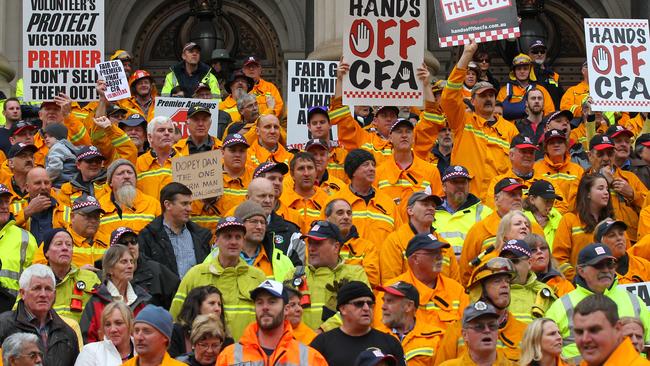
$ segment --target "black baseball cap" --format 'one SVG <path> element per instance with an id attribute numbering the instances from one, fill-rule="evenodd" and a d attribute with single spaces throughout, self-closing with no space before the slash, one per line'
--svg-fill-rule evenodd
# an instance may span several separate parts
<path id="1" fill-rule="evenodd" d="M 195 104 L 188 109 L 187 114 L 187 118 L 190 118 L 199 113 L 206 113 L 211 116 L 211 113 L 209 109 L 199 104 Z"/>
<path id="2" fill-rule="evenodd" d="M 234 228 L 242 230 L 244 232 L 246 232 L 246 228 L 243 222 L 236 217 L 234 216 L 228 216 L 223 218 L 218 221 L 217 226 L 214 233 L 218 233 L 223 230 L 231 228 Z"/>
<path id="3" fill-rule="evenodd" d="M 572 112 L 568 110 L 558 110 L 560 111 L 555 111 L 547 115 L 545 124 L 547 124 L 556 119 L 562 116 L 565 116 L 570 122 L 574 117 L 574 116 Z"/>
<path id="4" fill-rule="evenodd" d="M 492 305 L 488 303 L 481 301 L 477 301 L 476 303 L 468 305 L 463 312 L 462 324 L 465 325 L 469 322 L 478 318 L 481 317 L 487 316 L 495 318 L 499 318 L 499 314 L 497 313 L 496 308 Z"/>
<path id="5" fill-rule="evenodd" d="M 125 109 L 116 104 L 112 104 L 107 107 L 106 115 L 109 116 L 110 116 L 117 113 L 127 113 L 129 112 Z"/>
<path id="6" fill-rule="evenodd" d="M 74 201 L 71 208 L 72 212 L 91 213 L 99 211 L 103 214 L 105 211 L 101 207 L 99 203 L 95 197 L 88 195 L 82 195 Z"/>
<path id="7" fill-rule="evenodd" d="M 304 151 L 309 151 L 309 149 L 315 146 L 319 146 L 329 151 L 329 144 L 326 140 L 322 139 L 311 139 L 305 144 L 304 149 Z"/>
<path id="8" fill-rule="evenodd" d="M 561 201 L 564 199 L 556 194 L 554 186 L 549 182 L 545 180 L 539 180 L 532 183 L 528 191 L 528 196 L 534 196 L 541 197 L 545 199 L 555 199 Z"/>
<path id="9" fill-rule="evenodd" d="M 253 178 L 257 178 L 262 174 L 270 172 L 275 171 L 279 172 L 284 175 L 290 171 L 288 167 L 285 163 L 279 162 L 281 163 L 271 162 L 263 162 L 254 170 L 253 174 Z"/>
<path id="10" fill-rule="evenodd" d="M 593 265 L 600 262 L 605 259 L 616 259 L 613 255 L 609 247 L 603 244 L 599 243 L 591 243 L 583 248 L 579 253 L 578 258 L 577 264 L 580 266 L 589 265 Z"/>
<path id="11" fill-rule="evenodd" d="M 544 143 L 546 143 L 551 140 L 556 139 L 560 139 L 565 141 L 567 140 L 565 132 L 558 129 L 552 129 L 544 133 Z"/>
<path id="12" fill-rule="evenodd" d="M 135 127 L 144 124 L 146 129 L 147 122 L 145 118 L 141 115 L 136 113 L 131 115 L 125 119 L 119 122 L 118 126 L 120 126 L 125 125 L 131 127 Z"/>
<path id="13" fill-rule="evenodd" d="M 414 301 L 416 309 L 419 305 L 419 293 L 416 287 L 409 283 L 402 281 L 400 281 L 388 286 L 378 286 L 376 290 L 386 292 L 399 297 L 404 297 L 410 300 Z"/>
<path id="14" fill-rule="evenodd" d="M 547 48 L 542 39 L 536 39 L 529 45 L 529 49 L 539 48 L 543 48 L 545 49 Z"/>
<path id="15" fill-rule="evenodd" d="M 250 146 L 246 139 L 240 134 L 238 133 L 234 133 L 236 134 L 230 134 L 225 137 L 223 141 L 222 148 L 234 146 L 239 144 L 244 145 L 248 148 Z"/>
<path id="16" fill-rule="evenodd" d="M 646 147 L 650 147 L 650 133 L 645 133 L 638 136 L 635 141 L 635 144 L 640 144 Z"/>
<path id="17" fill-rule="evenodd" d="M 325 115 L 328 121 L 329 121 L 329 117 L 328 108 L 324 106 L 314 106 L 308 109 L 307 118 L 308 122 L 311 118 L 311 117 L 318 114 Z"/>
<path id="18" fill-rule="evenodd" d="M 538 150 L 537 146 L 532 140 L 529 136 L 518 134 L 512 140 L 510 146 L 511 150 L 512 148 L 523 149 L 533 149 Z"/>
<path id="19" fill-rule="evenodd" d="M 308 233 L 302 236 L 302 238 L 307 238 L 318 241 L 323 240 L 330 238 L 335 240 L 340 243 L 344 242 L 341 232 L 337 225 L 329 222 L 320 220 L 313 223 Z"/>
<path id="20" fill-rule="evenodd" d="M 35 125 L 28 121 L 22 120 L 19 121 L 13 124 L 9 132 L 10 132 L 11 137 L 21 132 L 26 129 L 37 130 L 38 126 Z"/>
<path id="21" fill-rule="evenodd" d="M 122 236 L 129 234 L 131 234 L 137 237 L 137 233 L 133 230 L 131 228 L 122 226 L 116 229 L 111 233 L 110 242 L 110 246 L 116 245 L 118 243 Z"/>
<path id="22" fill-rule="evenodd" d="M 468 170 L 464 166 L 456 165 L 451 165 L 446 168 L 441 178 L 442 183 L 448 180 L 456 178 L 466 178 L 471 180 L 472 178 Z"/>
<path id="23" fill-rule="evenodd" d="M 600 151 L 608 149 L 614 149 L 614 145 L 610 138 L 606 135 L 601 134 L 597 134 L 590 140 L 589 145 L 589 149 L 592 150 L 596 149 L 594 150 Z"/>
<path id="24" fill-rule="evenodd" d="M 496 183 L 495 187 L 494 188 L 494 194 L 496 194 L 502 191 L 509 192 L 513 191 L 517 189 L 523 189 L 527 188 L 527 186 L 521 183 L 514 178 L 503 178 L 503 179 Z"/>
<path id="25" fill-rule="evenodd" d="M 405 253 L 406 257 L 410 257 L 414 253 L 419 250 L 433 250 L 445 248 L 449 248 L 451 244 L 444 242 L 440 241 L 434 234 L 430 233 L 421 233 L 416 235 L 408 242 L 407 247 Z"/>
<path id="26" fill-rule="evenodd" d="M 631 138 L 634 137 L 634 133 L 631 131 L 620 125 L 611 125 L 606 131 L 606 135 L 607 135 L 612 139 L 620 135 L 626 135 Z"/>
<path id="27" fill-rule="evenodd" d="M 35 145 L 31 144 L 21 143 L 17 143 L 13 145 L 12 145 L 7 154 L 7 158 L 11 159 L 15 157 L 21 153 L 25 151 L 30 151 L 34 153 L 39 150 L 38 149 Z"/>
<path id="28" fill-rule="evenodd" d="M 503 258 L 505 253 L 510 253 L 516 256 L 514 258 L 519 258 L 526 257 L 531 258 L 531 250 L 528 244 L 523 240 L 514 239 L 506 242 L 501 250 L 499 256 Z"/>
<path id="29" fill-rule="evenodd" d="M 83 146 L 79 151 L 76 157 L 77 162 L 85 160 L 90 160 L 94 159 L 99 158 L 106 160 L 106 159 L 95 146 Z"/>
<path id="30" fill-rule="evenodd" d="M 3 184 L 0 184 L 0 196 L 5 195 L 13 195 L 11 191 L 10 191 L 8 187 Z"/>
<path id="31" fill-rule="evenodd" d="M 397 360 L 394 355 L 389 354 L 385 354 L 380 348 L 372 347 L 365 350 L 360 353 L 355 361 L 354 366 L 375 366 L 382 362 L 383 362 L 390 366 L 397 366 Z"/>
<path id="32" fill-rule="evenodd" d="M 626 223 L 622 221 L 618 221 L 610 218 L 606 219 L 598 225 L 597 225 L 594 236 L 594 239 L 599 242 L 602 240 L 602 237 L 615 227 L 618 227 L 626 231 L 628 227 Z"/>
<path id="33" fill-rule="evenodd" d="M 399 118 L 391 125 L 390 131 L 391 133 L 396 129 L 401 126 L 406 126 L 410 128 L 411 130 L 414 129 L 414 126 L 412 122 L 407 119 Z"/>

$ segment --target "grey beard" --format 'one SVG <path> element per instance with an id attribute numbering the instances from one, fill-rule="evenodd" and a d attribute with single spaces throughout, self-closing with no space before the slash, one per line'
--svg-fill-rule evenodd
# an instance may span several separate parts
<path id="1" fill-rule="evenodd" d="M 136 187 L 131 185 L 125 185 L 114 191 L 115 200 L 122 206 L 132 207 L 135 200 L 136 194 Z"/>
<path id="2" fill-rule="evenodd" d="M 246 90 L 242 88 L 237 88 L 232 90 L 232 96 L 235 101 L 239 100 L 240 97 L 247 94 Z"/>

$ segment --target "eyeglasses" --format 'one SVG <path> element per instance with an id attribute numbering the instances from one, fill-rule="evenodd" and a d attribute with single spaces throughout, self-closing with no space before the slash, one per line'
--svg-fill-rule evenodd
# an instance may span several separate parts
<path id="1" fill-rule="evenodd" d="M 199 348 L 203 350 L 206 350 L 211 349 L 215 351 L 219 351 L 222 345 L 222 342 L 214 343 L 208 343 L 200 342 L 195 344 L 195 348 Z"/>
<path id="2" fill-rule="evenodd" d="M 39 351 L 34 351 L 27 354 L 22 354 L 17 357 L 27 357 L 31 359 L 33 361 L 44 358 L 43 357 L 43 353 Z"/>
<path id="3" fill-rule="evenodd" d="M 531 248 L 531 252 L 534 253 L 539 251 L 540 252 L 544 252 L 549 250 L 549 247 L 547 246 L 541 246 L 539 247 L 535 247 Z"/>
<path id="4" fill-rule="evenodd" d="M 364 307 L 364 305 L 368 305 L 369 308 L 372 308 L 374 306 L 375 302 L 372 300 L 356 300 L 358 301 L 353 301 L 348 303 L 359 309 L 360 309 Z"/>
<path id="5" fill-rule="evenodd" d="M 119 244 L 126 245 L 132 245 L 134 246 L 139 244 L 135 238 L 132 239 L 130 239 L 120 240 Z"/>
<path id="6" fill-rule="evenodd" d="M 608 259 L 599 262 L 590 266 L 598 270 L 610 269 L 610 270 L 615 268 L 616 266 L 616 261 L 612 259 Z"/>
<path id="7" fill-rule="evenodd" d="M 243 221 L 246 223 L 248 223 L 253 225 L 262 226 L 266 226 L 267 223 L 266 220 L 260 219 L 248 219 Z"/>
<path id="8" fill-rule="evenodd" d="M 531 54 L 538 54 L 536 55 L 545 54 L 546 52 L 546 50 L 531 50 Z"/>
<path id="9" fill-rule="evenodd" d="M 498 329 L 498 323 L 495 321 L 491 322 L 480 323 L 470 324 L 466 324 L 465 328 L 473 330 L 477 332 L 481 332 L 485 330 L 486 328 L 490 331 L 494 331 Z"/>

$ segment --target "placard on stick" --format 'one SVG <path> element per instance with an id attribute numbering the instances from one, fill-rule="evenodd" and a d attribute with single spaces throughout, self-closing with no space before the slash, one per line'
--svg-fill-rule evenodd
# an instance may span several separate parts
<path id="1" fill-rule="evenodd" d="M 343 105 L 387 105 L 400 106 L 423 105 L 423 86 L 416 76 L 416 70 L 423 63 L 426 38 L 426 1 L 402 1 L 400 6 L 394 6 L 397 2 L 366 0 L 345 0 L 344 30 L 343 35 L 343 57 L 350 65 L 350 69 L 343 81 Z"/>
<path id="2" fill-rule="evenodd" d="M 22 29 L 23 39 L 23 76 L 25 101 L 39 101 L 52 100 L 60 93 L 65 93 L 74 101 L 93 101 L 99 99 L 95 90 L 96 80 L 95 66 L 103 61 L 104 45 L 104 0 L 29 1 L 24 0 Z"/>
<path id="3" fill-rule="evenodd" d="M 219 104 L 222 99 L 204 99 L 186 98 L 164 97 L 155 97 L 154 117 L 162 116 L 170 118 L 173 122 L 175 126 L 181 130 L 182 138 L 188 138 L 187 113 L 189 108 L 196 104 L 201 105 L 210 110 L 212 123 L 209 132 L 210 136 L 218 137 L 218 122 Z"/>
<path id="4" fill-rule="evenodd" d="M 450 47 L 469 43 L 471 38 L 475 39 L 477 43 L 519 37 L 520 33 L 515 0 L 434 0 L 437 30 L 440 47 Z"/>
<path id="5" fill-rule="evenodd" d="M 592 110 L 597 111 L 613 111 L 650 112 L 650 51 L 648 19 L 603 19 L 589 18 L 584 20 L 587 55 L 586 56 L 589 72 L 589 86 Z"/>
<path id="6" fill-rule="evenodd" d="M 131 95 L 127 77 L 123 67 L 122 61 L 118 59 L 101 63 L 96 65 L 95 68 L 99 76 L 99 80 L 104 80 L 106 83 L 106 88 L 105 96 L 108 101 L 114 101 L 129 98 Z"/>
<path id="7" fill-rule="evenodd" d="M 210 198 L 223 195 L 222 158 L 222 154 L 221 150 L 213 150 L 208 152 L 198 153 L 187 156 L 174 157 L 171 162 L 172 166 L 172 175 L 173 181 L 186 185 L 192 192 L 192 199 L 201 199 Z"/>

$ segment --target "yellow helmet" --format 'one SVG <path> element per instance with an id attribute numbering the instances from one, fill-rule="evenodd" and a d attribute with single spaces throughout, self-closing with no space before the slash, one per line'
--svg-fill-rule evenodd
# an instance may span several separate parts
<path id="1" fill-rule="evenodd" d="M 468 290 L 470 290 L 485 279 L 496 275 L 507 274 L 510 276 L 511 280 L 515 278 L 516 272 L 513 264 L 510 259 L 499 257 L 494 257 L 481 264 L 473 271 L 468 284 Z"/>
<path id="2" fill-rule="evenodd" d="M 532 66 L 533 62 L 531 58 L 525 54 L 521 53 L 514 57 L 512 62 L 511 69 L 509 76 L 511 80 L 516 80 L 514 73 L 514 68 L 517 66 L 527 65 L 530 66 L 530 72 L 529 79 L 532 81 L 536 81 L 536 77 L 534 72 L 534 68 Z"/>
<path id="3" fill-rule="evenodd" d="M 433 93 L 440 92 L 442 91 L 447 84 L 447 80 L 438 80 L 432 85 L 432 89 Z"/>

